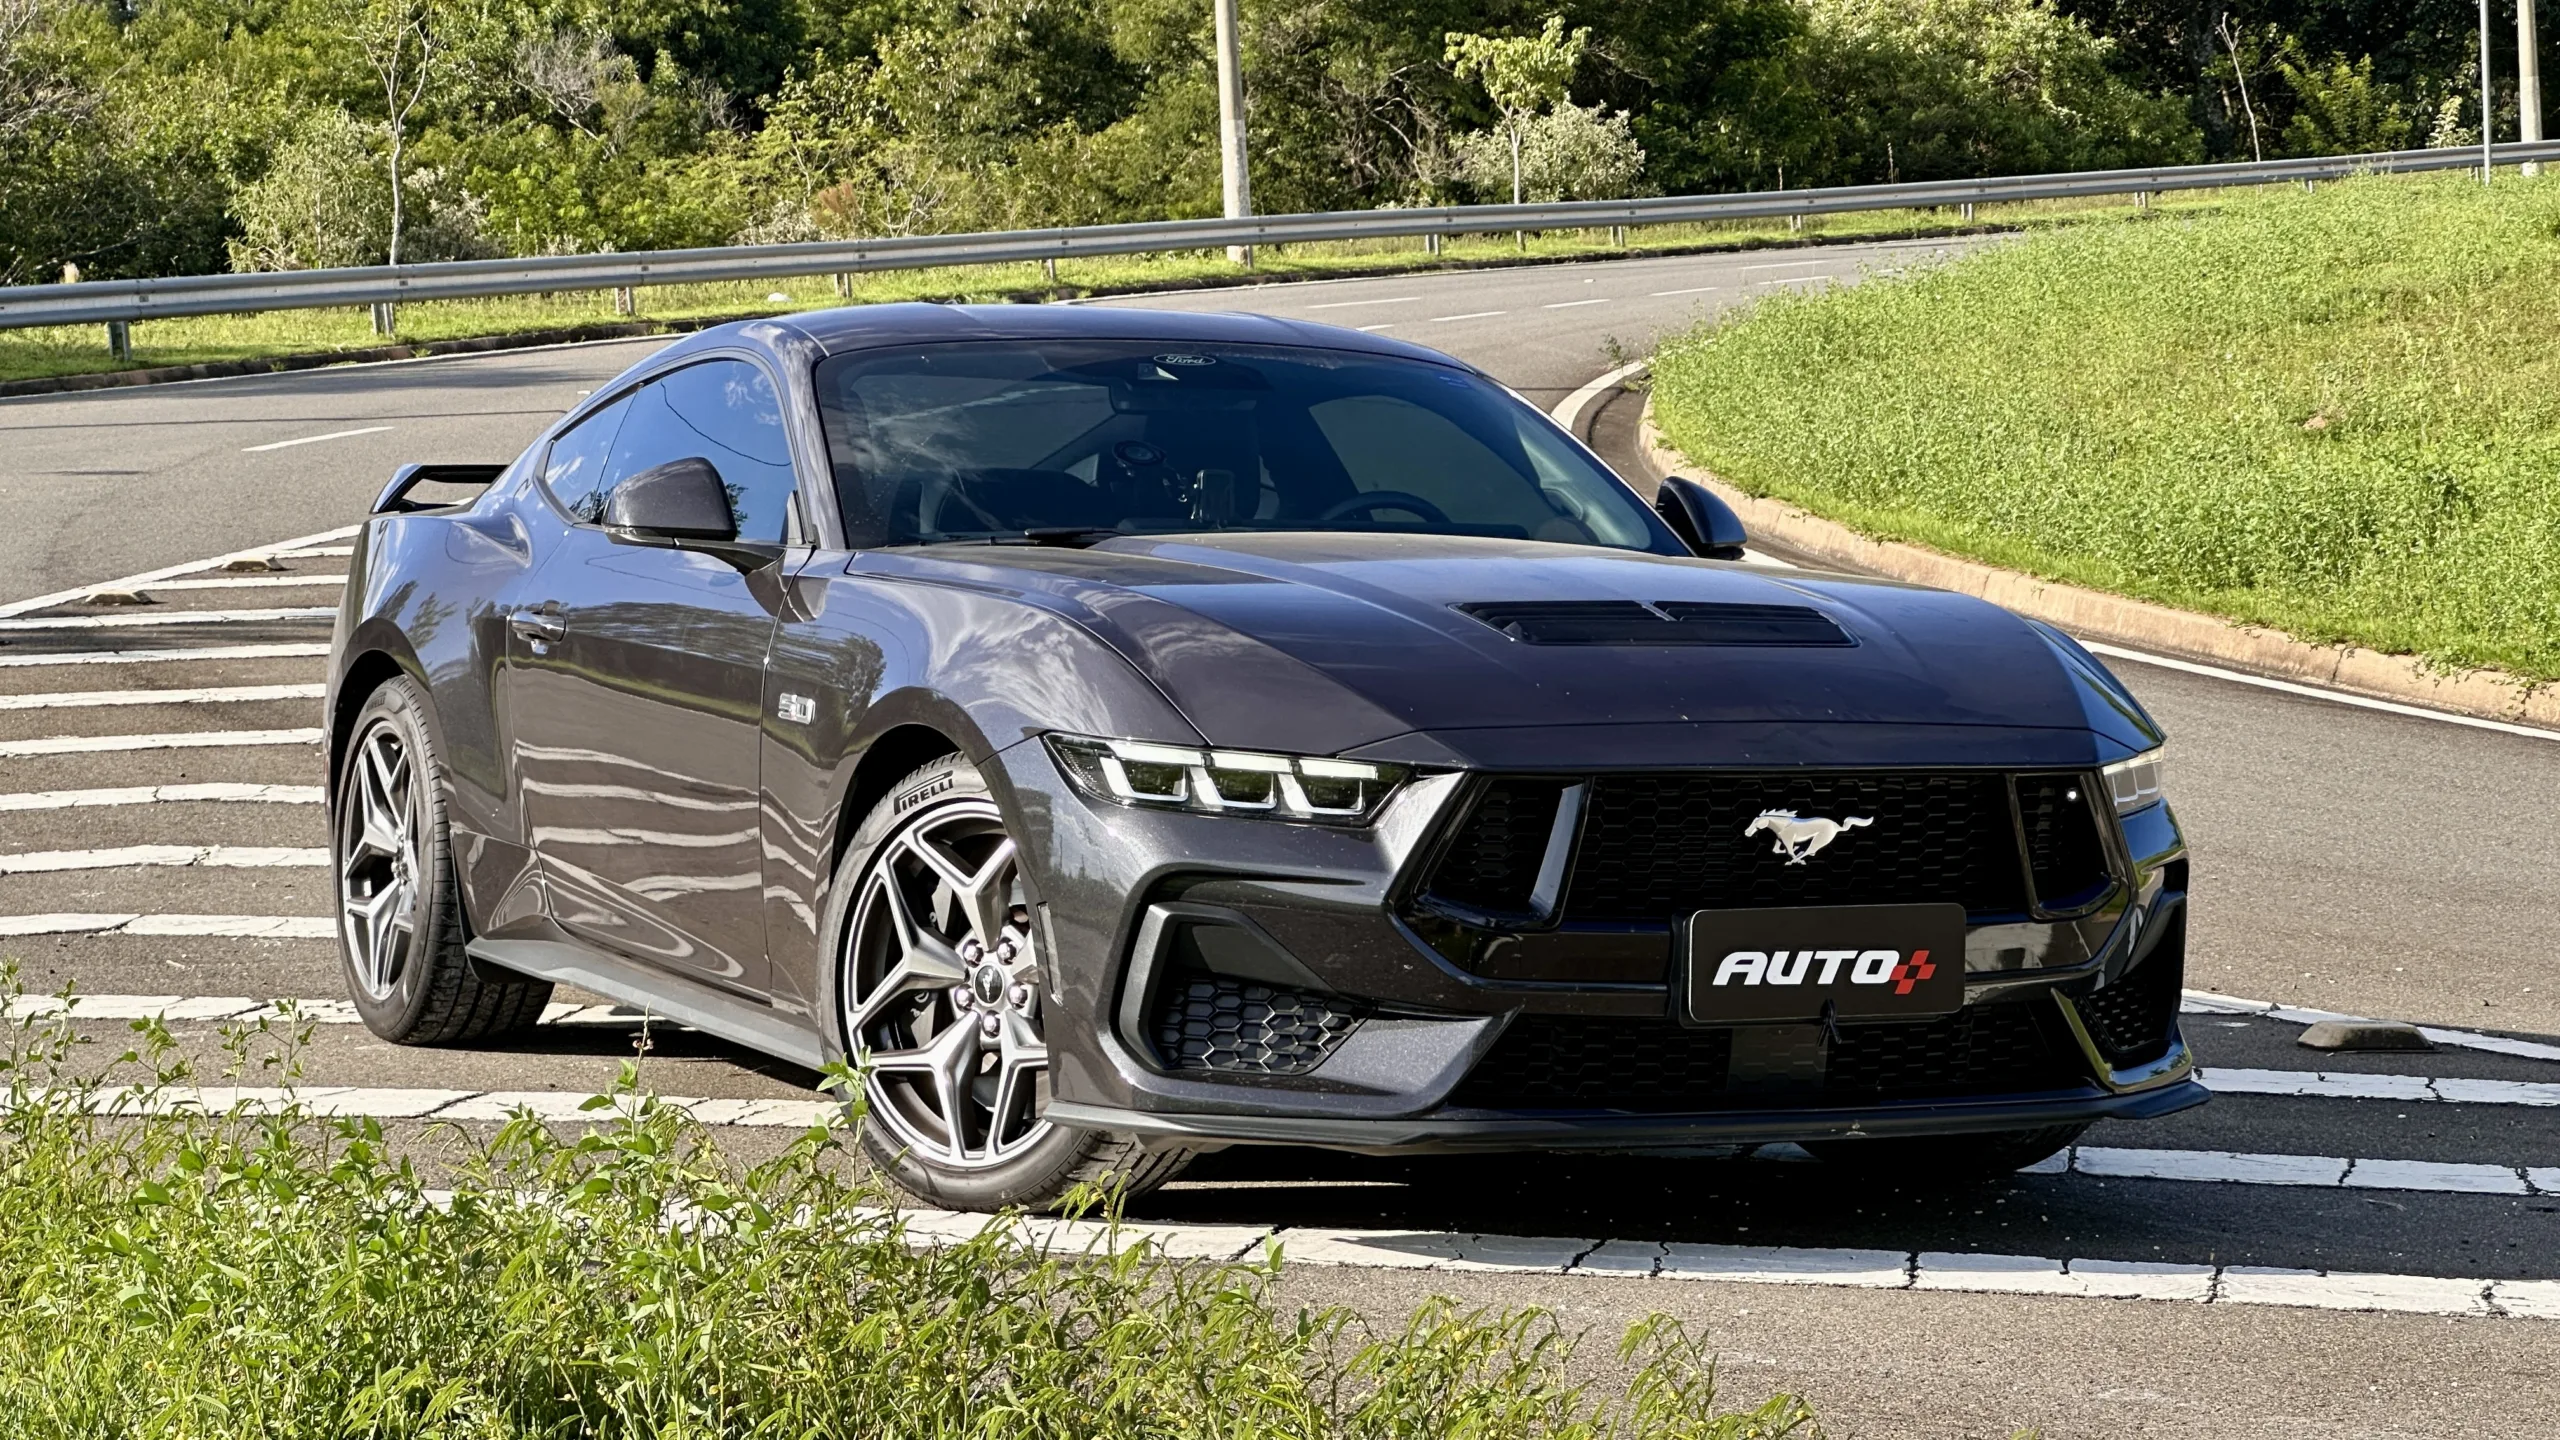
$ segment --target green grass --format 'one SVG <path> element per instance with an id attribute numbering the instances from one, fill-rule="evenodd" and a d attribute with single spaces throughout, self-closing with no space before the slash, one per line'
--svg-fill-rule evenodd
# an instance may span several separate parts
<path id="1" fill-rule="evenodd" d="M 2053 577 L 2449 665 L 2497 665 L 2539 682 L 2560 677 L 2560 176 L 2531 181 L 2508 172 L 2485 190 L 2475 177 L 2373 178 L 2301 191 L 2262 192 L 2202 214 L 2133 216 L 2051 230 L 1892 282 L 1778 299 L 1664 347 L 1654 374 L 1656 412 L 1669 440 L 1697 462 L 1750 492 L 1777 496 L 1863 530 Z"/>
<path id="2" fill-rule="evenodd" d="M 322 1121 L 300 1112 L 218 1118 L 100 1114 L 101 1083 L 145 1097 L 181 1079 L 167 1032 L 139 1023 L 131 1052 L 93 1064 L 65 1022 L 0 1022 L 0 1432 L 12 1439 L 449 1437 L 453 1440 L 986 1437 L 990 1440 L 1263 1440 L 1267 1437 L 1768 1440 L 1813 1433 L 1802 1405 L 1783 1396 L 1745 1414 L 1716 1407 L 1710 1358 L 1675 1325 L 1656 1318 L 1629 1332 L 1616 1370 L 1592 1392 L 1565 1378 L 1575 1342 L 1542 1311 L 1470 1311 L 1438 1301 L 1373 1334 L 1343 1311 L 1287 1311 L 1272 1296 L 1275 1266 L 1182 1264 L 1142 1245 L 1059 1255 L 995 1233 L 949 1248 L 910 1246 L 836 1128 L 813 1129 L 778 1158 L 747 1168 L 722 1155 L 705 1133 L 626 1086 L 597 1102 L 596 1127 L 568 1140 L 523 1116 L 484 1145 L 449 1131 L 433 1173 L 372 1121 Z M 233 1070 L 291 1072 L 292 1027 L 269 1023 L 230 1036 Z"/>
<path id="3" fill-rule="evenodd" d="M 1054 283 L 1036 263 L 881 272 L 854 277 L 851 303 L 917 300 L 1004 302 L 1263 279 L 1309 278 L 1518 261 L 1524 254 L 1508 234 L 1458 237 L 1431 257 L 1420 239 L 1296 244 L 1259 250 L 1253 276 L 1245 276 L 1218 251 L 1059 262 Z M 103 325 L 0 331 L 0 381 L 130 369 L 356 351 L 396 343 L 373 333 L 368 310 L 348 308 L 170 319 L 135 324 L 131 362 L 116 362 L 108 353 Z M 1547 232 L 1529 237 L 1525 255 L 1535 260 L 1950 232 L 1960 221 L 1950 212 L 1881 212 L 1811 219 L 1796 233 L 1781 222 L 1654 226 L 1633 230 L 1626 250 L 1610 245 L 1608 230 Z M 613 310 L 611 292 L 567 292 L 477 301 L 421 302 L 399 307 L 397 342 L 425 342 L 627 323 Z M 641 319 L 695 321 L 830 307 L 847 303 L 824 275 L 771 282 L 644 288 L 637 293 Z M 2084 201 L 1980 208 L 1976 225 L 2043 225 L 2095 212 Z"/>

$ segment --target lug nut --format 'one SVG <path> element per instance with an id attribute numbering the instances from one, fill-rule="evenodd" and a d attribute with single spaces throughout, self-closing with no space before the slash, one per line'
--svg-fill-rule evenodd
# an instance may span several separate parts
<path id="1" fill-rule="evenodd" d="M 993 1012 L 983 1014 L 980 1020 L 981 1031 L 984 1036 L 991 1039 L 999 1036 L 1002 1026 L 1001 1018 Z"/>
<path id="2" fill-rule="evenodd" d="M 968 985 L 953 986 L 950 992 L 955 1008 L 965 1011 L 974 1008 L 976 1001 L 975 994 Z"/>
<path id="3" fill-rule="evenodd" d="M 999 944 L 995 952 L 996 957 L 999 961 L 1006 962 L 1013 960 L 1018 952 L 1017 943 L 1010 939 L 1006 939 Z"/>
<path id="4" fill-rule="evenodd" d="M 1016 1009 L 1027 1009 L 1032 999 L 1032 988 L 1025 984 L 1015 984 L 1008 992 L 1008 1000 Z"/>

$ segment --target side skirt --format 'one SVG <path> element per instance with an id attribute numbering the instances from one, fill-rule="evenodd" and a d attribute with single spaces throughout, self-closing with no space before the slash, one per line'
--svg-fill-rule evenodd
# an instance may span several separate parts
<path id="1" fill-rule="evenodd" d="M 759 1051 L 815 1070 L 829 1060 L 816 1033 L 769 1009 L 662 970 L 613 957 L 578 944 L 554 940 L 499 940 L 475 938 L 466 945 L 470 957 L 522 974 L 587 989 Z"/>

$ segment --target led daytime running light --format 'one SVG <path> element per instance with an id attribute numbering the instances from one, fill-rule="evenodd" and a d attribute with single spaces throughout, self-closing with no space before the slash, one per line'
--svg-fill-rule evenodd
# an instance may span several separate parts
<path id="1" fill-rule="evenodd" d="M 1346 825 L 1366 824 L 1405 777 L 1404 767 L 1331 758 L 1189 748 L 1147 742 L 1051 735 L 1048 744 L 1067 776 L 1088 794 L 1124 805 Z"/>
<path id="2" fill-rule="evenodd" d="M 2103 768 L 2102 773 L 2119 815 L 2129 815 L 2165 799 L 2165 746 L 2155 748 Z"/>

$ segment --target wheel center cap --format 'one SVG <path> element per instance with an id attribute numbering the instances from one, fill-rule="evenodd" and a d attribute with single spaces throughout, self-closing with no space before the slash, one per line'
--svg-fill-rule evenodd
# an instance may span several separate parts
<path id="1" fill-rule="evenodd" d="M 1000 966 L 991 963 L 978 966 L 970 977 L 970 985 L 975 996 L 985 1006 L 993 1007 L 1003 1002 L 1008 988 L 1008 977 Z"/>

